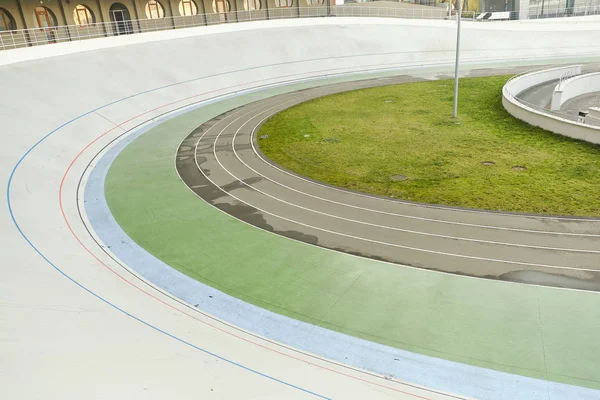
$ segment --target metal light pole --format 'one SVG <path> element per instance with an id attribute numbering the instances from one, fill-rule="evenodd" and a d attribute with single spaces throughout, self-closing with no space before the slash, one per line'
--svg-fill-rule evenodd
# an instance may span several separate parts
<path id="1" fill-rule="evenodd" d="M 457 23 L 457 38 L 456 51 L 455 72 L 454 95 L 454 101 L 453 118 L 457 118 L 458 106 L 458 99 L 459 69 L 459 64 L 460 44 L 461 22 L 461 12 L 462 14 L 461 5 L 461 0 L 455 0 L 458 4 Z"/>

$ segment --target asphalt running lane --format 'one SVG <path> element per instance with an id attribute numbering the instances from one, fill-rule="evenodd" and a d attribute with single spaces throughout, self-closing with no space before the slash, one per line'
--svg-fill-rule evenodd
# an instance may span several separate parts
<path id="1" fill-rule="evenodd" d="M 200 197 L 229 214 L 260 228 L 312 244 L 357 255 L 410 266 L 472 276 L 586 290 L 600 290 L 600 221 L 595 219 L 563 218 L 473 211 L 411 203 L 346 191 L 300 177 L 272 163 L 261 154 L 256 142 L 256 132 L 261 123 L 274 113 L 311 99 L 335 93 L 369 87 L 417 81 L 417 77 L 401 76 L 325 86 L 277 96 L 232 110 L 202 125 L 186 138 L 179 148 L 176 164 L 181 178 Z M 506 73 L 489 69 L 473 72 L 478 76 Z"/>

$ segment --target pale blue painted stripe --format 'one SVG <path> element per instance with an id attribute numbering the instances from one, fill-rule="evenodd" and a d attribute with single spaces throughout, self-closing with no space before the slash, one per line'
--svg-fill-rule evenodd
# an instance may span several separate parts
<path id="1" fill-rule="evenodd" d="M 352 366 L 395 377 L 404 381 L 451 393 L 487 400 L 513 399 L 518 400 L 548 400 L 571 399 L 600 400 L 600 391 L 520 376 L 435 358 L 382 345 L 315 326 L 277 314 L 242 301 L 199 282 L 170 267 L 147 252 L 126 235 L 111 214 L 104 197 L 104 183 L 110 165 L 122 150 L 136 138 L 157 125 L 191 110 L 187 109 L 167 116 L 133 133 L 110 149 L 99 161 L 89 176 L 84 195 L 86 212 L 94 230 L 105 245 L 123 262 L 153 284 L 207 313 L 243 329 L 307 352 Z"/>

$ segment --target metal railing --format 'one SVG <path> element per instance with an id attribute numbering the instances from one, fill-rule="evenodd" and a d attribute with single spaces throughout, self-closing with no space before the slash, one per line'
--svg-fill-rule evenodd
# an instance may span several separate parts
<path id="1" fill-rule="evenodd" d="M 154 19 L 146 19 L 93 23 L 85 25 L 67 25 L 44 28 L 37 28 L 0 32 L 0 49 L 4 50 L 30 46 L 34 46 L 112 36 L 205 26 L 229 23 L 295 18 L 334 17 L 338 16 L 349 17 L 382 17 L 401 18 L 442 19 L 447 17 L 444 11 L 432 7 L 431 10 L 419 9 L 347 6 L 322 6 L 278 8 L 247 11 L 232 11 L 224 13 L 209 13 L 190 16 L 177 16 Z"/>
<path id="2" fill-rule="evenodd" d="M 573 69 L 562 73 L 559 79 L 558 83 L 558 87 L 562 87 L 563 83 L 567 80 L 573 77 L 581 74 L 581 72 L 577 72 L 580 70 L 577 68 L 573 68 Z"/>
<path id="3" fill-rule="evenodd" d="M 274 8 L 249 11 L 232 11 L 224 13 L 213 13 L 199 14 L 192 16 L 177 16 L 154 19 L 144 19 L 96 23 L 84 25 L 68 25 L 45 28 L 38 28 L 8 31 L 0 32 L 0 50 L 14 49 L 16 48 L 90 39 L 104 37 L 205 26 L 228 23 L 295 18 L 338 17 L 378 17 L 416 19 L 451 19 L 456 18 L 455 11 L 450 12 L 440 7 L 421 8 L 403 7 L 373 7 L 348 4 L 339 6 L 319 5 L 308 7 Z M 474 20 L 482 13 L 474 12 L 462 12 L 462 18 Z M 592 9 L 586 8 L 586 16 L 592 13 L 600 14 L 600 6 L 596 6 Z M 512 19 L 518 19 L 518 13 L 510 15 Z M 481 17 L 478 21 L 486 21 Z"/>
<path id="4" fill-rule="evenodd" d="M 559 80 L 560 87 L 566 81 L 577 76 L 585 75 L 587 74 L 600 72 L 600 63 L 593 63 L 591 64 L 583 65 L 579 73 L 575 70 L 568 71 L 562 74 Z"/>
<path id="5" fill-rule="evenodd" d="M 574 111 L 570 113 L 566 111 L 556 110 L 550 110 L 550 103 L 546 108 L 539 105 L 528 102 L 513 94 L 508 89 L 510 86 L 510 82 L 524 75 L 545 70 L 549 67 L 543 67 L 523 72 L 511 77 L 503 87 L 503 95 L 510 100 L 511 100 L 520 104 L 530 111 L 535 111 L 573 122 L 584 123 L 580 118 L 578 114 Z M 568 79 L 577 76 L 591 73 L 600 72 L 600 64 L 596 63 L 583 66 L 580 74 L 569 75 Z M 597 125 L 593 123 L 590 125 Z"/>
<path id="6" fill-rule="evenodd" d="M 37 28 L 0 32 L 0 49 L 4 50 L 30 46 L 34 46 L 112 36 L 205 26 L 229 23 L 296 18 L 337 17 L 379 17 L 421 19 L 443 19 L 448 18 L 446 11 L 438 8 L 424 9 L 413 9 L 402 7 L 366 7 L 349 5 L 345 6 L 335 6 L 318 5 L 309 7 L 297 7 L 266 9 L 247 11 L 232 11 L 224 13 L 209 13 L 190 16 L 178 16 L 159 18 L 95 23 L 86 25 L 66 25 L 47 28 Z"/>
<path id="7" fill-rule="evenodd" d="M 493 11 L 480 12 L 477 19 L 485 21 L 511 20 L 526 19 L 545 19 L 569 17 L 575 17 L 596 15 L 600 15 L 600 4 L 596 5 L 590 5 L 575 7 L 566 7 L 564 3 L 562 5 L 558 4 L 556 8 L 548 8 L 541 10 L 535 5 L 524 11 Z"/>
<path id="8" fill-rule="evenodd" d="M 572 7 L 566 6 L 567 3 L 558 1 L 554 7 L 548 4 L 542 6 L 543 2 L 539 2 L 535 5 L 531 5 L 528 10 L 529 15 L 528 19 L 539 19 L 563 17 L 583 16 L 592 15 L 600 15 L 600 4 L 587 4 L 584 6 Z"/>

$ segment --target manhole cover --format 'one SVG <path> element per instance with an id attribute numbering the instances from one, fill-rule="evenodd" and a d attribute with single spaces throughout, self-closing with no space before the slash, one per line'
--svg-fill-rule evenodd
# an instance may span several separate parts
<path id="1" fill-rule="evenodd" d="M 528 169 L 524 166 L 521 166 L 517 165 L 510 168 L 514 171 L 524 171 Z"/>
<path id="2" fill-rule="evenodd" d="M 480 163 L 481 165 L 486 166 L 495 166 L 496 164 L 495 162 L 491 161 L 484 161 Z"/>
<path id="3" fill-rule="evenodd" d="M 398 174 L 399 175 L 394 175 L 392 176 L 392 180 L 397 181 L 404 181 L 408 179 L 408 177 L 404 175 Z"/>

